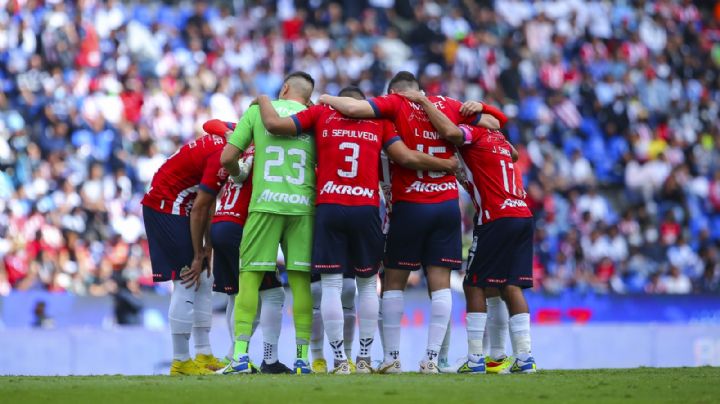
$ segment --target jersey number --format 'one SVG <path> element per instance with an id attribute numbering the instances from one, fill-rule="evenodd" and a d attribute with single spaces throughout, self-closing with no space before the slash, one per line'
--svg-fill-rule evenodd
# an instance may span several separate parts
<path id="1" fill-rule="evenodd" d="M 519 196 L 515 179 L 514 163 L 507 163 L 503 160 L 501 160 L 500 163 L 502 169 L 504 190 L 508 193 L 518 197 L 523 197 L 520 194 Z M 509 170 L 511 173 L 511 179 L 509 179 L 508 172 Z M 512 182 L 512 191 L 510 188 L 510 182 Z"/>
<path id="2" fill-rule="evenodd" d="M 275 158 L 270 158 L 265 162 L 264 169 L 264 179 L 269 182 L 281 182 L 285 180 L 291 184 L 296 185 L 300 185 L 304 183 L 305 175 L 306 154 L 305 150 L 293 148 L 287 150 L 287 156 L 299 156 L 291 165 L 292 169 L 297 170 L 297 176 L 289 176 L 271 175 L 270 173 L 272 167 L 278 167 L 283 165 L 285 161 L 285 149 L 278 146 L 268 146 L 265 151 L 268 155 L 275 155 Z"/>
<path id="3" fill-rule="evenodd" d="M 236 204 L 239 198 L 243 184 L 233 184 L 233 186 L 228 187 L 226 191 L 228 197 L 226 198 L 222 208 L 226 211 L 232 210 Z"/>
<path id="4" fill-rule="evenodd" d="M 446 146 L 440 146 L 438 147 L 429 147 L 427 153 L 428 155 L 433 156 L 439 153 L 446 153 Z M 429 178 L 439 178 L 444 176 L 445 174 L 444 172 L 436 171 L 428 171 Z M 418 169 L 417 173 L 417 177 L 421 179 L 424 178 L 424 172 Z M 422 153 L 425 153 L 424 145 L 417 145 L 417 150 Z"/>
<path id="5" fill-rule="evenodd" d="M 358 171 L 358 160 L 360 148 L 358 144 L 348 142 L 344 142 L 339 145 L 339 150 L 351 150 L 351 154 L 345 156 L 344 161 L 350 163 L 351 167 L 350 171 L 347 171 L 339 169 L 338 168 L 337 173 L 340 177 L 347 178 L 356 178 Z"/>

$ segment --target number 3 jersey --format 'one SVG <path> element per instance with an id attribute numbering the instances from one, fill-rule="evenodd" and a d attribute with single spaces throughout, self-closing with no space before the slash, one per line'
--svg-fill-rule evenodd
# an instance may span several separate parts
<path id="1" fill-rule="evenodd" d="M 198 191 L 201 189 L 214 195 L 218 193 L 228 177 L 228 171 L 221 167 L 220 156 L 227 140 L 223 137 L 216 135 L 205 135 L 183 146 L 164 163 L 154 175 L 149 189 L 142 199 L 142 204 L 157 211 L 177 215 L 189 215 Z"/>
<path id="2" fill-rule="evenodd" d="M 252 178 L 253 190 L 249 207 L 250 212 L 262 212 L 287 215 L 314 215 L 315 199 L 315 170 L 316 158 L 314 137 L 306 133 L 302 133 L 295 137 L 279 136 L 269 133 L 263 124 L 258 105 L 252 105 L 245 113 L 227 142 L 245 151 L 253 142 L 255 149 Z M 305 105 L 291 100 L 276 100 L 271 103 L 281 117 L 286 117 L 306 109 Z"/>
<path id="3" fill-rule="evenodd" d="M 249 205 L 252 192 L 252 171 L 247 179 L 241 183 L 236 183 L 229 181 L 225 184 L 213 218 L 212 223 L 223 222 L 232 222 L 244 226 L 247 219 Z M 244 160 L 254 155 L 254 147 L 250 147 L 243 155 Z"/>
<path id="4" fill-rule="evenodd" d="M 379 206 L 379 165 L 381 149 L 400 139 L 393 124 L 387 120 L 369 119 L 349 119 L 327 105 L 317 105 L 292 116 L 298 132 L 314 130 L 319 158 L 317 174 L 317 204 L 338 204 L 348 206 L 361 206 L 366 205 Z"/>
<path id="5" fill-rule="evenodd" d="M 476 208 L 478 214 L 477 225 L 507 217 L 531 218 L 532 214 L 525 201 L 526 193 L 523 186 L 521 173 L 516 170 L 512 158 L 511 146 L 506 140 L 501 132 L 473 126 L 460 125 L 460 129 L 467 135 L 468 142 L 460 148 L 461 164 L 467 178 L 467 186 Z"/>
<path id="6" fill-rule="evenodd" d="M 422 106 L 412 102 L 397 94 L 390 94 L 384 96 L 372 98 L 369 102 L 373 108 L 378 118 L 385 118 L 395 122 L 401 138 L 408 148 L 446 159 L 451 157 L 455 152 L 455 147 L 449 142 L 441 138 L 430 121 Z M 391 167 L 392 185 L 392 203 L 403 201 L 418 203 L 438 203 L 458 198 L 458 188 L 455 175 L 442 172 L 427 172 L 412 170 L 392 163 Z M 455 99 L 438 96 L 428 97 L 439 110 L 445 114 L 451 121 L 457 125 L 465 123 L 474 125 L 480 117 L 476 115 L 466 117 L 461 115 L 459 111 L 462 104 Z"/>

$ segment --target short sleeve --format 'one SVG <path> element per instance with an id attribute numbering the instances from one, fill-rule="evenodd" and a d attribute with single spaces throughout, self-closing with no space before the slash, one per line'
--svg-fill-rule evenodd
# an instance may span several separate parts
<path id="1" fill-rule="evenodd" d="M 253 128 L 256 121 L 259 117 L 259 107 L 256 105 L 252 105 L 245 113 L 236 126 L 235 129 L 228 140 L 228 143 L 235 146 L 241 150 L 245 150 L 249 146 L 253 139 Z"/>
<path id="2" fill-rule="evenodd" d="M 199 185 L 200 189 L 213 195 L 217 195 L 220 190 L 227 180 L 228 176 L 228 171 L 221 166 L 220 159 L 221 151 L 218 151 L 208 156 L 201 181 Z"/>
<path id="3" fill-rule="evenodd" d="M 457 125 L 463 124 L 470 125 L 476 125 L 479 121 L 482 115 L 478 114 L 474 114 L 467 116 L 462 115 L 460 112 L 460 108 L 462 107 L 462 103 L 455 99 L 446 97 L 446 104 L 448 110 L 444 113 Z"/>
<path id="4" fill-rule="evenodd" d="M 291 116 L 291 117 L 295 123 L 296 129 L 296 133 L 299 137 L 299 135 L 304 132 L 311 132 L 320 116 L 326 109 L 327 111 L 327 106 L 323 105 L 314 105 Z"/>
<path id="5" fill-rule="evenodd" d="M 395 119 L 398 113 L 402 96 L 395 94 L 391 94 L 383 96 L 375 97 L 367 101 L 375 111 L 375 116 L 379 118 Z"/>
<path id="6" fill-rule="evenodd" d="M 382 143 L 384 149 L 388 147 L 397 141 L 401 140 L 401 139 L 394 124 L 391 121 L 385 120 L 382 121 L 383 126 Z"/>

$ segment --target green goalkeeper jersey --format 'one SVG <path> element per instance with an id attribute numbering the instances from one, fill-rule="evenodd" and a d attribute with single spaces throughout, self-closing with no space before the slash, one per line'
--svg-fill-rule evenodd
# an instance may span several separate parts
<path id="1" fill-rule="evenodd" d="M 312 135 L 304 133 L 296 137 L 279 136 L 269 133 L 264 126 L 258 105 L 253 105 L 243 115 L 229 139 L 229 143 L 245 151 L 253 141 L 255 148 L 252 179 L 253 185 L 251 201 L 249 207 L 249 212 L 263 212 L 287 215 L 310 215 L 314 213 L 316 188 L 316 178 L 315 171 L 316 159 L 314 139 Z M 305 109 L 306 106 L 295 101 L 285 100 L 276 100 L 271 103 L 281 117 L 287 117 Z"/>

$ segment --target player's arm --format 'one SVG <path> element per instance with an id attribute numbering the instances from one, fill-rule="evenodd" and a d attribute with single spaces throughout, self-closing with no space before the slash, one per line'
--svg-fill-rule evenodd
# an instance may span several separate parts
<path id="1" fill-rule="evenodd" d="M 398 140 L 386 146 L 386 151 L 389 157 L 397 163 L 405 167 L 416 170 L 426 170 L 437 171 L 454 172 L 458 167 L 458 160 L 454 156 L 448 159 L 443 159 L 436 157 L 417 151 L 409 149 L 402 140 Z"/>
<path id="2" fill-rule="evenodd" d="M 353 118 L 376 118 L 376 112 L 369 102 L 365 100 L 360 100 L 349 97 L 341 97 L 324 94 L 319 97 L 318 102 L 321 104 L 325 104 L 330 106 L 344 115 Z"/>
<path id="3" fill-rule="evenodd" d="M 500 129 L 507 123 L 508 119 L 506 115 L 501 110 L 495 106 L 476 101 L 466 101 L 461 107 L 459 112 L 464 116 L 479 115 L 479 120 L 473 123 L 474 125 L 496 130 Z"/>
<path id="4" fill-rule="evenodd" d="M 215 203 L 215 194 L 207 191 L 202 186 L 198 191 L 190 213 L 190 228 L 193 251 L 193 260 L 190 267 L 190 270 L 182 273 L 182 284 L 188 288 L 194 286 L 199 289 L 200 281 L 200 277 L 202 273 L 204 260 L 207 256 L 204 243 L 209 230 L 210 223 Z"/>
<path id="5" fill-rule="evenodd" d="M 259 106 L 261 118 L 266 129 L 270 132 L 276 135 L 293 136 L 297 134 L 296 122 L 290 117 L 280 117 L 279 115 L 273 106 L 269 97 L 265 95 L 260 95 L 257 100 Z"/>
<path id="6" fill-rule="evenodd" d="M 254 119 L 259 113 L 257 105 L 248 109 L 241 119 L 228 139 L 228 143 L 224 147 L 220 157 L 220 162 L 235 182 L 240 183 L 248 176 L 249 170 L 252 166 L 252 159 L 249 164 L 244 166 L 239 163 L 239 160 L 242 155 L 244 150 L 248 148 L 252 140 L 253 125 Z"/>
<path id="7" fill-rule="evenodd" d="M 463 132 L 444 114 L 433 105 L 433 104 L 421 91 L 405 91 L 401 95 L 422 106 L 429 118 L 432 124 L 438 132 L 441 137 L 450 142 L 458 146 L 464 144 L 465 140 Z"/>

